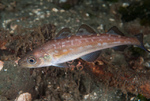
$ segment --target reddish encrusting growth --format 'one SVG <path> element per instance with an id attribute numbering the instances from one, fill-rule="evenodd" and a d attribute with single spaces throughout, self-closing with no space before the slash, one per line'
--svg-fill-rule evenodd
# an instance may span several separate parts
<path id="1" fill-rule="evenodd" d="M 120 89 L 126 94 L 128 92 L 130 92 L 134 94 L 141 94 L 145 96 L 145 97 L 149 99 L 150 97 L 150 81 L 149 74 L 147 73 L 138 73 L 135 71 L 130 69 L 131 68 L 125 67 L 129 69 L 123 70 L 121 66 L 119 71 L 118 69 L 116 74 L 115 70 L 115 68 L 113 72 L 110 72 L 108 65 L 109 64 L 101 65 L 102 66 L 95 65 L 91 63 L 85 63 L 82 61 L 81 61 L 83 65 L 83 67 L 87 67 L 83 69 L 85 70 L 91 74 L 93 77 L 94 75 L 93 79 L 100 81 L 104 83 L 110 87 L 115 87 Z M 113 68 L 112 66 L 111 68 Z"/>

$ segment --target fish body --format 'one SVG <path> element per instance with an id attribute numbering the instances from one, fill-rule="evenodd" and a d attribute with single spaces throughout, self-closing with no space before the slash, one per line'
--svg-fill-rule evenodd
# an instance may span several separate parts
<path id="1" fill-rule="evenodd" d="M 49 66 L 54 65 L 52 66 L 57 66 L 57 64 L 63 63 L 68 61 L 76 59 L 83 56 L 100 50 L 117 46 L 122 45 L 139 45 L 141 44 L 139 40 L 137 38 L 133 37 L 127 37 L 118 35 L 104 34 L 97 34 L 95 35 L 88 35 L 76 36 L 76 35 L 62 39 L 55 39 L 48 42 L 34 50 L 28 54 L 23 58 L 20 60 L 19 61 L 19 65 L 25 67 L 33 68 Z M 36 63 L 31 63 L 34 61 L 32 60 L 33 58 L 35 62 L 36 60 Z"/>
<path id="2" fill-rule="evenodd" d="M 117 46 L 117 47 L 113 49 L 119 49 L 121 45 L 136 45 L 147 51 L 149 51 L 144 47 L 143 42 L 143 34 L 139 34 L 134 37 L 128 37 L 124 36 L 122 32 L 118 30 L 118 28 L 114 26 L 115 27 L 110 28 L 108 32 L 105 34 L 97 34 L 97 32 L 93 30 L 90 26 L 84 24 L 82 25 L 81 25 L 76 34 L 77 35 L 71 35 L 71 32 L 69 28 L 65 28 L 60 31 L 57 35 L 55 39 L 53 39 L 42 45 L 38 47 L 26 55 L 18 61 L 19 66 L 29 68 L 36 68 L 40 67 L 51 66 L 65 67 L 67 66 L 62 64 L 64 63 L 78 58 L 80 58 L 86 61 L 91 62 L 97 59 L 101 50 L 103 49 L 110 48 Z"/>

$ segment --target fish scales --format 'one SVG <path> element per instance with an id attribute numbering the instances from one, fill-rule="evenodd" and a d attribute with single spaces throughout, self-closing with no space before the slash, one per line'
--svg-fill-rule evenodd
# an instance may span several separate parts
<path id="1" fill-rule="evenodd" d="M 48 53 L 54 49 L 57 50 L 62 51 L 60 50 L 72 48 L 73 49 L 77 49 L 79 47 L 84 47 L 90 45 L 94 47 L 101 48 L 101 47 L 96 47 L 98 46 L 100 46 L 100 45 L 97 44 L 99 43 L 102 45 L 101 46 L 102 46 L 106 46 L 107 44 L 107 47 L 115 46 L 123 44 L 134 44 L 139 45 L 140 43 L 136 38 L 132 38 L 131 36 L 131 38 L 125 37 L 119 37 L 116 35 L 111 35 L 111 36 L 106 34 L 102 34 L 98 36 L 96 35 L 89 36 L 87 35 L 82 36 L 82 38 L 79 37 L 81 36 L 73 36 L 69 38 L 62 39 L 55 41 L 54 40 L 50 41 L 43 46 L 42 47 L 43 51 L 44 49 L 46 53 L 47 51 Z"/>
<path id="2" fill-rule="evenodd" d="M 92 52 L 103 49 L 112 47 L 120 45 L 129 44 L 140 44 L 138 40 L 136 38 L 132 38 L 120 37 L 118 40 L 118 36 L 115 35 L 109 36 L 109 41 L 108 39 L 108 35 L 102 34 L 99 36 L 94 36 L 96 35 L 88 36 L 82 36 L 82 38 L 79 38 L 79 36 L 74 36 L 68 39 L 63 39 L 63 41 L 68 40 L 68 43 L 65 42 L 64 44 L 66 44 L 65 47 L 62 47 L 62 44 L 59 44 L 58 48 L 55 48 L 60 52 L 58 53 L 53 55 L 55 59 L 58 58 L 59 58 L 57 62 L 58 63 L 60 63 L 74 59 L 79 58 L 79 57 Z M 73 50 L 68 50 L 71 48 Z M 67 51 L 62 51 L 65 49 Z M 71 56 L 71 58 L 70 58 L 67 56 Z M 73 42 L 73 45 L 70 43 Z M 62 58 L 59 57 L 64 57 Z"/>

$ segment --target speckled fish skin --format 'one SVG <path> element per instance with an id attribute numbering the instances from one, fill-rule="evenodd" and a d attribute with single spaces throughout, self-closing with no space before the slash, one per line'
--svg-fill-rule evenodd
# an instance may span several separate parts
<path id="1" fill-rule="evenodd" d="M 116 46 L 123 45 L 141 45 L 140 41 L 135 37 L 127 37 L 118 35 L 104 34 L 99 34 L 95 35 L 87 35 L 79 36 L 73 35 L 73 36 L 62 39 L 52 40 L 39 47 L 35 49 L 24 57 L 19 60 L 18 64 L 22 67 L 31 68 L 35 68 L 49 66 L 57 66 L 57 64 L 63 63 L 68 61 L 76 59 L 93 52 L 104 49 L 109 48 Z M 36 60 L 35 61 L 33 64 L 32 61 L 33 63 L 32 59 Z"/>

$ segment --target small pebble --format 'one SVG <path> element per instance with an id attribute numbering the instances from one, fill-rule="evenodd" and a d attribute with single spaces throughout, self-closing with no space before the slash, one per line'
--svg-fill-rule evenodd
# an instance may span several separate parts
<path id="1" fill-rule="evenodd" d="M 112 22 L 116 20 L 112 18 L 111 18 L 108 18 L 110 19 L 108 20 Z"/>
<path id="2" fill-rule="evenodd" d="M 145 61 L 147 62 L 143 63 L 144 66 L 150 69 L 150 61 Z"/>
<path id="3" fill-rule="evenodd" d="M 129 5 L 129 3 L 123 3 L 122 6 L 124 7 L 128 7 Z"/>
<path id="4" fill-rule="evenodd" d="M 130 101 L 134 101 L 135 99 L 135 97 L 132 97 L 131 96 Z"/>
<path id="5" fill-rule="evenodd" d="M 52 11 L 54 12 L 58 12 L 58 9 L 57 8 L 53 8 Z"/>
<path id="6" fill-rule="evenodd" d="M 86 13 L 86 16 L 89 17 L 89 13 Z"/>
<path id="7" fill-rule="evenodd" d="M 60 10 L 61 13 L 65 12 L 65 10 L 61 9 L 63 10 Z"/>
<path id="8" fill-rule="evenodd" d="M 102 4 L 102 7 L 106 7 L 106 4 Z"/>
<path id="9" fill-rule="evenodd" d="M 87 100 L 90 95 L 88 94 L 86 95 L 84 95 L 84 99 Z"/>
<path id="10" fill-rule="evenodd" d="M 16 98 L 15 101 L 31 101 L 32 99 L 31 94 L 27 92 L 26 93 L 20 94 L 19 97 Z"/>

